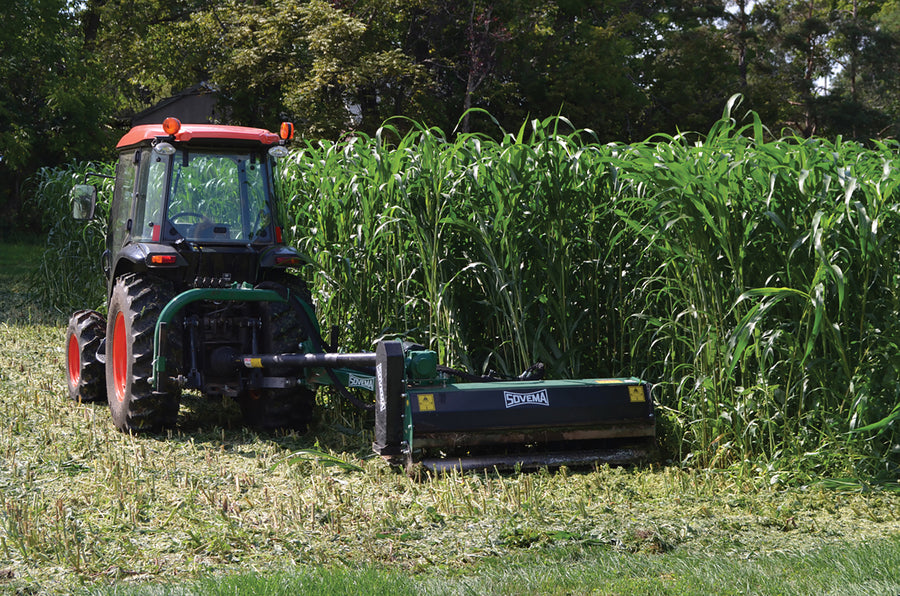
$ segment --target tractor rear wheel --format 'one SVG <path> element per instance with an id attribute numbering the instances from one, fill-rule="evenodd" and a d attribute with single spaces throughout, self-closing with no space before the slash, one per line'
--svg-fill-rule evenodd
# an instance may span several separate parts
<path id="1" fill-rule="evenodd" d="M 107 396 L 115 426 L 124 432 L 155 431 L 175 425 L 180 402 L 180 389 L 167 374 L 158 393 L 151 384 L 154 334 L 156 324 L 162 310 L 175 293 L 170 282 L 147 275 L 127 274 L 116 280 L 110 300 L 107 327 L 106 370 Z M 180 365 L 180 333 L 172 332 L 169 337 L 167 359 L 174 366 Z"/>
<path id="2" fill-rule="evenodd" d="M 67 375 L 69 398 L 77 402 L 86 403 L 102 400 L 105 394 L 104 364 L 98 357 L 97 351 L 105 335 L 105 318 L 99 313 L 92 310 L 79 310 L 70 317 L 66 337 L 66 351 Z"/>
<path id="3" fill-rule="evenodd" d="M 312 420 L 315 403 L 315 391 L 304 386 L 291 388 L 270 388 L 245 391 L 237 398 L 245 421 L 250 426 L 266 431 L 281 429 L 305 431 Z M 266 303 L 264 319 L 264 350 L 268 353 L 295 353 L 299 351 L 299 344 L 307 339 L 300 318 L 292 303 Z M 296 296 L 312 307 L 311 295 L 305 283 L 297 277 L 285 273 L 273 277 L 269 280 L 286 287 L 292 296 Z M 273 369 L 272 374 L 277 374 L 281 371 Z"/>

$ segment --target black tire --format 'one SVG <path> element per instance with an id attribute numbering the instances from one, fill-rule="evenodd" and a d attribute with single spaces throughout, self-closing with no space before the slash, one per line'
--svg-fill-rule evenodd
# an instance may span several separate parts
<path id="1" fill-rule="evenodd" d="M 288 429 L 302 432 L 306 430 L 313 418 L 315 403 L 315 390 L 302 386 L 292 388 L 264 389 L 244 391 L 238 399 L 245 423 L 249 426 L 265 431 Z M 299 344 L 306 339 L 300 317 L 291 303 L 265 303 L 263 350 L 268 353 L 293 353 L 299 351 Z M 288 288 L 292 296 L 297 296 L 312 308 L 311 294 L 303 281 L 291 275 L 281 274 L 268 279 Z M 269 372 L 276 375 L 283 372 L 276 369 Z"/>
<path id="2" fill-rule="evenodd" d="M 124 432 L 147 432 L 175 426 L 180 402 L 180 388 L 169 379 L 172 370 L 180 364 L 180 335 L 175 324 L 170 325 L 168 337 L 169 349 L 166 354 L 169 364 L 165 382 L 157 394 L 151 384 L 154 332 L 161 312 L 174 293 L 170 282 L 150 276 L 137 274 L 126 274 L 116 281 L 110 298 L 107 325 L 106 369 L 107 395 L 115 427 Z"/>
<path id="3" fill-rule="evenodd" d="M 105 318 L 98 312 L 91 310 L 79 310 L 70 317 L 66 335 L 66 365 L 69 398 L 75 402 L 86 403 L 102 400 L 105 396 L 105 372 L 104 363 L 98 358 L 97 351 L 105 335 Z"/>

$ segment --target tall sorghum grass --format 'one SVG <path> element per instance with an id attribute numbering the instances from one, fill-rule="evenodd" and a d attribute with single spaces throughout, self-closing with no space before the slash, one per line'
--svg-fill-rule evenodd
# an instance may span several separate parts
<path id="1" fill-rule="evenodd" d="M 341 143 L 308 143 L 284 165 L 284 194 L 290 198 L 293 242 L 314 258 L 320 312 L 328 322 L 345 328 L 348 344 L 358 346 L 382 335 L 414 336 L 449 360 L 480 371 L 487 368 L 517 371 L 543 359 L 557 375 L 621 373 L 630 356 L 619 349 L 630 328 L 626 321 L 635 295 L 625 284 L 638 282 L 637 272 L 629 263 L 638 259 L 643 248 L 625 233 L 625 225 L 609 202 L 617 183 L 609 148 L 585 143 L 583 131 L 561 136 L 551 128 L 565 123 L 557 119 L 532 124 L 498 142 L 479 135 L 463 135 L 449 141 L 441 131 L 419 127 L 402 136 L 389 124 L 374 138 L 358 136 Z"/>
<path id="2" fill-rule="evenodd" d="M 900 232 L 895 194 L 900 165 L 897 142 L 858 145 L 837 139 L 773 138 L 753 112 L 742 125 L 732 115 L 735 99 L 709 133 L 659 136 L 631 145 L 597 143 L 590 131 L 575 130 L 562 117 L 528 122 L 517 131 L 485 135 L 455 135 L 404 120 L 387 122 L 374 136 L 353 135 L 339 142 L 304 142 L 281 164 L 279 176 L 289 237 L 314 263 L 305 270 L 324 325 L 338 325 L 343 349 L 367 349 L 380 337 L 410 337 L 438 351 L 442 361 L 478 372 L 494 369 L 514 374 L 540 359 L 556 377 L 640 375 L 653 383 L 666 436 L 679 459 L 707 466 L 770 464 L 801 459 L 812 473 L 855 470 L 856 474 L 896 479 L 900 462 L 899 393 Z"/>
<path id="3" fill-rule="evenodd" d="M 99 162 L 77 162 L 58 168 L 42 168 L 30 182 L 34 190 L 30 207 L 42 214 L 42 224 L 48 231 L 45 251 L 35 275 L 34 284 L 45 302 L 64 317 L 81 308 L 104 308 L 106 300 L 106 285 L 101 263 L 101 256 L 105 248 L 105 238 L 112 188 L 112 179 L 88 175 L 94 173 L 109 177 L 115 174 L 115 164 Z M 71 190 L 75 184 L 93 184 L 98 187 L 99 198 L 94 219 L 88 222 L 75 221 L 72 217 Z"/>
<path id="4" fill-rule="evenodd" d="M 652 365 L 673 388 L 671 410 L 691 455 L 708 464 L 788 453 L 813 455 L 820 464 L 851 447 L 871 456 L 864 459 L 870 473 L 897 478 L 897 431 L 885 424 L 879 437 L 846 434 L 864 423 L 883 419 L 900 400 L 896 380 L 900 365 L 898 349 L 898 210 L 892 198 L 897 181 L 897 146 L 879 145 L 872 149 L 836 140 L 788 138 L 765 143 L 759 120 L 739 130 L 727 116 L 704 139 L 683 136 L 633 148 L 629 157 L 637 208 L 626 215 L 655 249 L 644 256 L 656 269 L 645 267 L 644 294 L 649 298 L 649 324 L 641 332 L 650 335 L 672 362 L 657 357 Z"/>

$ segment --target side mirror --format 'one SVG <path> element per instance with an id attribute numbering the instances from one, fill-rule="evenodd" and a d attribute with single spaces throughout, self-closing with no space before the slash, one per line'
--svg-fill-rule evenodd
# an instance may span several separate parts
<path id="1" fill-rule="evenodd" d="M 91 185 L 75 185 L 70 194 L 72 202 L 73 214 L 73 219 L 82 221 L 92 219 L 94 215 L 97 197 L 97 191 L 95 186 Z"/>

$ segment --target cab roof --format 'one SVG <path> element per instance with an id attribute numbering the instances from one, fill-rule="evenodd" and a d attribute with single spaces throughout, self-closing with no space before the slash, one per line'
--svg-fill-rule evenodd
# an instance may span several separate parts
<path id="1" fill-rule="evenodd" d="M 262 145 L 273 145 L 279 142 L 280 138 L 277 134 L 264 129 L 236 126 L 201 124 L 182 124 L 174 136 L 174 141 L 185 142 L 193 140 L 234 141 L 245 143 L 250 142 L 256 142 Z M 135 126 L 118 141 L 117 148 L 121 148 L 140 144 L 161 137 L 166 138 L 171 136 L 164 131 L 161 124 Z"/>

